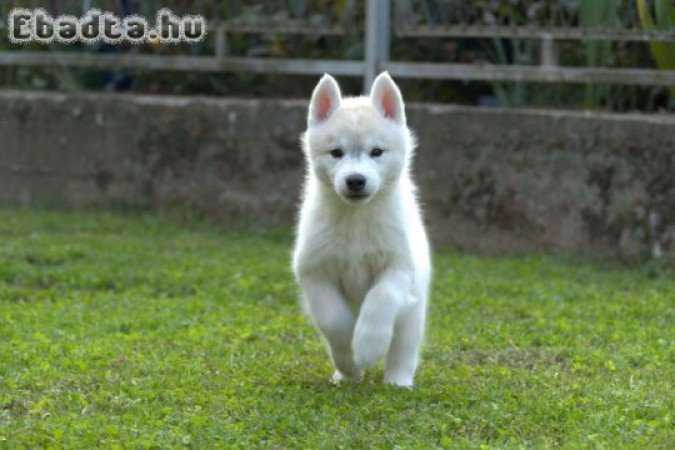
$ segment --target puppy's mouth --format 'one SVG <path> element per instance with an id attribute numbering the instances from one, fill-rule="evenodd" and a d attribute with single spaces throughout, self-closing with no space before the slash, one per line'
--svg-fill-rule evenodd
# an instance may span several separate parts
<path id="1" fill-rule="evenodd" d="M 364 193 L 351 193 L 347 194 L 342 195 L 347 201 L 352 202 L 361 202 L 365 200 L 370 198 L 370 194 Z"/>

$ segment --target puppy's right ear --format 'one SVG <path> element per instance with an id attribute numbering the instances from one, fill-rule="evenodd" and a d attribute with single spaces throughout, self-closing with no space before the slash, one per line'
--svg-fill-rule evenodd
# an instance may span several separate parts
<path id="1" fill-rule="evenodd" d="M 338 84 L 334 78 L 328 74 L 324 74 L 314 89 L 310 103 L 308 117 L 308 126 L 315 125 L 326 120 L 337 110 L 340 105 L 341 95 L 340 89 Z"/>

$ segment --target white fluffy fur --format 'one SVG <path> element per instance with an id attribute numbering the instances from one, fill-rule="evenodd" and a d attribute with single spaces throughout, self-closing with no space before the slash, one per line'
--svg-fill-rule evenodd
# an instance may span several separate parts
<path id="1" fill-rule="evenodd" d="M 342 98 L 337 82 L 329 75 L 324 75 L 315 88 L 309 108 L 308 128 L 303 137 L 303 147 L 307 162 L 307 175 L 293 260 L 293 269 L 302 290 L 309 314 L 327 342 L 336 371 L 331 380 L 336 383 L 346 379 L 360 379 L 364 369 L 386 356 L 385 382 L 402 386 L 412 386 L 424 329 L 431 269 L 428 243 L 410 174 L 414 142 L 406 123 L 403 101 L 399 89 L 386 71 L 376 78 L 369 97 Z M 364 197 L 353 199 L 346 184 L 346 176 L 361 173 L 366 179 Z M 329 152 L 339 148 L 344 153 L 343 157 L 336 157 Z M 385 151 L 378 157 L 369 153 L 376 147 Z"/>

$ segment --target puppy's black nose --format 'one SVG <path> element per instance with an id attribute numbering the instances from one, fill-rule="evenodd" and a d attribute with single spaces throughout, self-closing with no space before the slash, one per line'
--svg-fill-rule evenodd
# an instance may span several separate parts
<path id="1" fill-rule="evenodd" d="M 355 192 L 359 192 L 363 190 L 366 184 L 366 179 L 363 175 L 359 174 L 352 174 L 346 177 L 346 182 L 347 186 L 350 191 Z"/>

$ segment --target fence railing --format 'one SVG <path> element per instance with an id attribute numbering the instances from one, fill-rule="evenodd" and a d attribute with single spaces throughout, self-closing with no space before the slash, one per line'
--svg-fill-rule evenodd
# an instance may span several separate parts
<path id="1" fill-rule="evenodd" d="M 656 31 L 639 30 L 525 27 L 454 25 L 392 25 L 391 0 L 366 0 L 364 44 L 364 60 L 351 60 L 244 57 L 230 56 L 228 49 L 228 34 L 234 33 L 300 34 L 319 35 L 345 35 L 345 25 L 321 27 L 290 23 L 270 25 L 241 23 L 236 20 L 209 23 L 209 33 L 215 36 L 215 51 L 211 56 L 159 55 L 132 53 L 103 54 L 84 51 L 79 52 L 19 50 L 0 51 L 0 66 L 55 66 L 66 67 L 205 72 L 241 72 L 317 75 L 327 72 L 337 75 L 363 77 L 364 89 L 368 89 L 376 74 L 385 69 L 398 78 L 541 82 L 550 83 L 610 83 L 614 84 L 675 86 L 675 70 L 631 68 L 579 67 L 560 66 L 557 59 L 556 44 L 561 40 L 657 41 L 662 42 L 675 42 L 675 29 Z M 512 38 L 538 40 L 540 47 L 540 65 L 469 63 L 407 62 L 390 60 L 390 40 L 392 36 L 399 38 L 419 37 L 432 38 L 465 38 L 479 39 Z"/>

